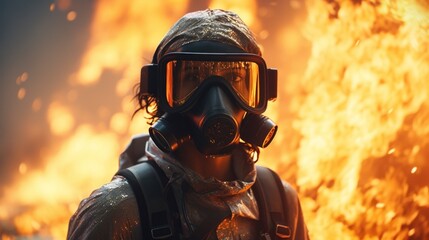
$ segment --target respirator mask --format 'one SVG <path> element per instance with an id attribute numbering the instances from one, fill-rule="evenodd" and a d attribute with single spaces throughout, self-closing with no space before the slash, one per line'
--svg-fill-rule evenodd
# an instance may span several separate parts
<path id="1" fill-rule="evenodd" d="M 164 55 L 157 64 L 144 65 L 141 71 L 140 93 L 157 97 L 159 106 L 165 113 L 149 130 L 151 137 L 157 146 L 165 152 L 174 152 L 182 144 L 192 139 L 199 150 L 206 154 L 218 154 L 242 140 L 253 145 L 264 148 L 271 142 L 277 130 L 276 124 L 268 118 L 260 114 L 266 110 L 268 100 L 274 100 L 277 95 L 277 69 L 267 69 L 265 62 L 259 55 L 246 53 L 207 53 L 185 52 L 173 52 Z"/>

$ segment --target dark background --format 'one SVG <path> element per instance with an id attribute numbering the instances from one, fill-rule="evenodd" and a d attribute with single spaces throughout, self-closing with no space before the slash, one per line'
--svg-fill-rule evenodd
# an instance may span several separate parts
<path id="1" fill-rule="evenodd" d="M 91 1 L 75 1 L 70 8 L 78 9 L 76 19 L 70 23 L 66 17 L 69 9 L 50 11 L 50 5 L 53 1 L 39 1 L 35 2 L 26 0 L 1 0 L 0 11 L 0 35 L 0 87 L 1 110 L 0 139 L 0 181 L 5 184 L 9 183 L 17 172 L 18 167 L 21 162 L 25 161 L 29 168 L 34 167 L 41 163 L 40 158 L 44 147 L 48 145 L 53 140 L 49 133 L 46 117 L 47 104 L 52 101 L 56 94 L 60 94 L 68 88 L 67 80 L 70 74 L 77 69 L 81 57 L 88 37 L 89 23 L 93 6 Z M 32 103 L 37 98 L 41 99 L 41 109 L 36 112 L 32 110 Z M 18 85 L 16 79 L 25 72 L 28 74 L 28 80 Z M 18 99 L 17 92 L 22 87 L 26 89 L 26 94 L 22 101 Z"/>

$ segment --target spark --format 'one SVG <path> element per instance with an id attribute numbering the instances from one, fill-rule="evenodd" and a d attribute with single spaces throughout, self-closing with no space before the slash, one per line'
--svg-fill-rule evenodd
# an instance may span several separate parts
<path id="1" fill-rule="evenodd" d="M 20 101 L 21 100 L 25 98 L 24 97 L 26 96 L 26 90 L 25 88 L 21 88 L 18 90 L 17 97 Z"/>
<path id="2" fill-rule="evenodd" d="M 387 154 L 390 155 L 394 153 L 395 153 L 396 149 L 395 148 L 391 148 L 388 152 Z"/>
<path id="3" fill-rule="evenodd" d="M 26 163 L 23 162 L 19 164 L 19 169 L 18 167 L 19 173 L 23 175 L 27 173 L 28 168 Z"/>
<path id="4" fill-rule="evenodd" d="M 22 74 L 18 76 L 16 80 L 16 84 L 19 85 L 23 83 L 27 80 L 29 76 L 27 72 L 23 72 Z"/>
<path id="5" fill-rule="evenodd" d="M 380 208 L 378 209 L 383 208 L 385 207 L 385 204 L 383 203 L 377 203 L 376 206 L 376 208 Z"/>
<path id="6" fill-rule="evenodd" d="M 77 16 L 77 13 L 75 11 L 71 11 L 69 12 L 68 12 L 67 16 L 67 20 L 71 22 L 75 20 Z"/>
<path id="7" fill-rule="evenodd" d="M 42 102 L 40 98 L 37 98 L 33 100 L 32 105 L 32 109 L 34 112 L 38 112 L 41 108 L 42 104 Z"/>

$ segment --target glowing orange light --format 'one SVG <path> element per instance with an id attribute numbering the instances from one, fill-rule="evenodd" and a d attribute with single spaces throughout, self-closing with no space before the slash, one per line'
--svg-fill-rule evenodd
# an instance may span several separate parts
<path id="1" fill-rule="evenodd" d="M 24 174 L 27 173 L 28 167 L 27 169 L 27 164 L 25 163 L 20 163 L 19 166 L 19 172 L 20 174 Z"/>
<path id="2" fill-rule="evenodd" d="M 71 5 L 71 1 L 73 0 L 57 0 L 56 3 L 56 4 L 60 10 L 65 10 L 69 8 Z"/>
<path id="3" fill-rule="evenodd" d="M 81 66 L 75 77 L 74 81 L 79 84 L 86 85 L 96 83 L 104 70 L 109 69 L 123 72 L 123 77 L 119 80 L 117 90 L 121 93 L 125 93 L 124 86 L 133 86 L 138 73 L 135 69 L 139 69 L 142 65 L 142 54 L 147 54 L 146 61 L 150 58 L 153 50 L 167 31 L 176 20 L 185 13 L 188 0 L 184 0 L 176 1 L 172 0 L 164 1 L 122 1 L 108 0 L 97 3 L 91 30 L 91 39 L 89 43 L 88 50 L 82 60 Z"/>
<path id="4" fill-rule="evenodd" d="M 17 182 L 5 189 L 0 206 L 0 221 L 11 219 L 19 235 L 31 235 L 43 230 L 40 234 L 48 234 L 47 239 L 65 239 L 68 221 L 81 199 L 89 195 L 91 191 L 109 180 L 118 167 L 116 159 L 121 145 L 113 133 L 96 131 L 91 127 L 86 125 L 78 127 L 61 146 L 58 150 L 53 152 L 46 156 L 48 164 L 41 169 L 31 171 L 25 170 L 26 174 Z M 23 206 L 32 206 L 26 212 L 17 211 Z M 24 173 L 25 165 L 21 164 L 20 168 Z"/>
<path id="5" fill-rule="evenodd" d="M 110 122 L 110 128 L 114 131 L 120 134 L 122 134 L 126 132 L 128 127 L 129 119 L 129 115 L 122 113 L 117 113 L 113 115 Z"/>
<path id="6" fill-rule="evenodd" d="M 12 237 L 23 235 L 36 235 L 52 239 L 65 239 L 69 219 L 81 200 L 86 197 L 94 190 L 110 180 L 117 169 L 117 158 L 131 135 L 147 131 L 148 126 L 142 112 L 137 114 L 135 120 L 131 122 L 131 116 L 136 106 L 132 103 L 133 88 L 138 81 L 139 71 L 143 62 L 148 62 L 156 46 L 166 32 L 177 19 L 184 14 L 188 4 L 188 0 L 148 1 L 120 1 L 109 0 L 96 2 L 88 47 L 83 57 L 81 66 L 75 75 L 70 78 L 71 82 L 85 86 L 98 83 L 104 70 L 109 69 L 122 74 L 115 88 L 116 94 L 124 99 L 119 112 L 112 115 L 112 109 L 100 105 L 94 113 L 104 119 L 110 119 L 107 127 L 98 123 L 82 124 L 74 117 L 75 111 L 63 101 L 76 102 L 79 97 L 79 90 L 75 88 L 66 93 L 65 99 L 57 100 L 47 104 L 47 120 L 52 134 L 66 139 L 53 148 L 59 151 L 44 153 L 45 166 L 39 170 L 28 169 L 27 165 L 23 163 L 19 165 L 20 180 L 4 190 L 4 194 L 0 201 L 0 223 L 6 222 L 14 226 Z M 69 9 L 71 2 L 67 0 L 61 0 L 50 6 L 51 11 L 55 9 L 64 10 Z M 32 111 L 39 111 L 43 105 L 40 97 L 32 101 Z M 28 79 L 28 73 L 24 72 L 15 80 L 18 86 Z M 67 21 L 74 21 L 77 15 L 75 11 L 68 11 Z M 32 206 L 28 211 L 16 211 L 23 206 Z M 1 233 L 1 238 L 6 238 L 10 233 Z M 127 135 L 123 140 L 120 135 Z M 20 93 L 21 98 L 26 94 Z"/>
<path id="7" fill-rule="evenodd" d="M 28 79 L 29 75 L 27 72 L 23 72 L 22 74 L 18 76 L 16 80 L 16 84 L 19 85 L 23 83 Z"/>
<path id="8" fill-rule="evenodd" d="M 32 105 L 32 109 L 34 112 L 38 112 L 41 108 L 42 106 L 42 102 L 40 98 L 37 98 L 33 100 Z"/>
<path id="9" fill-rule="evenodd" d="M 391 154 L 395 153 L 396 149 L 394 148 L 391 149 L 386 153 L 390 155 Z"/>
<path id="10" fill-rule="evenodd" d="M 297 0 L 293 0 L 291 1 L 290 1 L 289 5 L 290 3 L 290 5 L 293 9 L 297 9 L 301 8 L 302 4 L 302 2 Z"/>
<path id="11" fill-rule="evenodd" d="M 24 99 L 24 98 L 26 95 L 26 89 L 24 88 L 20 88 L 17 93 L 17 98 L 20 100 Z"/>
<path id="12" fill-rule="evenodd" d="M 376 208 L 384 208 L 385 206 L 385 204 L 383 203 L 377 203 L 376 206 Z"/>
<path id="13" fill-rule="evenodd" d="M 240 1 L 218 0 L 212 0 L 209 5 L 210 10 L 211 9 L 223 9 L 232 11 L 238 14 L 243 21 L 248 25 L 254 28 L 255 29 L 256 20 L 255 16 L 258 9 L 257 4 L 255 0 L 247 1 Z"/>
<path id="14" fill-rule="evenodd" d="M 74 118 L 69 109 L 68 109 L 64 106 L 58 103 L 54 102 L 49 105 L 48 110 L 48 118 L 50 125 L 51 132 L 56 135 L 62 135 L 66 134 L 71 130 L 74 125 Z"/>
<path id="15" fill-rule="evenodd" d="M 77 16 L 77 13 L 75 11 L 71 11 L 67 13 L 67 20 L 70 21 L 70 22 L 75 20 Z"/>
<path id="16" fill-rule="evenodd" d="M 423 1 L 410 1 L 404 2 L 378 1 L 376 5 L 366 1 L 325 1 L 309 0 L 307 4 L 308 15 L 305 33 L 312 45 L 311 55 L 302 81 L 304 94 L 295 105 L 299 118 L 295 125 L 302 137 L 299 144 L 297 160 L 298 168 L 297 184 L 303 192 L 308 192 L 309 198 L 302 199 L 312 237 L 327 239 L 334 235 L 340 239 L 406 239 L 409 229 L 417 226 L 412 224 L 417 215 L 421 216 L 418 209 L 420 204 L 427 205 L 427 189 L 409 177 L 409 167 L 400 168 L 394 165 L 408 164 L 419 168 L 422 163 L 418 158 L 427 159 L 420 149 L 425 146 L 420 142 L 428 138 L 427 119 L 429 92 L 429 54 L 421 46 L 428 45 L 429 5 Z M 418 136 L 407 139 L 402 136 Z M 414 232 L 421 234 L 427 230 Z"/>
<path id="17" fill-rule="evenodd" d="M 269 34 L 270 33 L 266 30 L 261 30 L 263 31 L 259 32 L 259 38 L 263 40 L 268 38 Z"/>

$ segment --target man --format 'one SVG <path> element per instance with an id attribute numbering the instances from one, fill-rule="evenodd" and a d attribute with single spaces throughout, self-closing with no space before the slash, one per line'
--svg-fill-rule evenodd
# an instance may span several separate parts
<path id="1" fill-rule="evenodd" d="M 142 67 L 140 88 L 137 94 L 141 109 L 151 114 L 149 135 L 136 136 L 120 158 L 121 169 L 111 182 L 103 186 L 82 202 L 70 221 L 68 239 L 309 239 L 296 192 L 287 184 L 268 180 L 277 175 L 265 168 L 255 167 L 254 162 L 258 159 L 259 147 L 266 147 L 274 137 L 277 127 L 271 120 L 260 114 L 266 110 L 267 101 L 276 98 L 277 77 L 276 70 L 266 68 L 259 48 L 251 32 L 236 14 L 221 10 L 206 10 L 186 14 L 170 29 L 155 51 L 152 64 Z"/>

